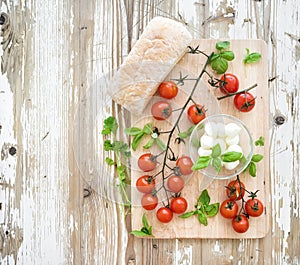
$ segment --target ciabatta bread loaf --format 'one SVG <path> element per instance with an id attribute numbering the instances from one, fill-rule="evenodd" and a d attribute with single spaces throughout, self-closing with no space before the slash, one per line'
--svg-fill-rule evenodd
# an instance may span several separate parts
<path id="1" fill-rule="evenodd" d="M 114 77 L 110 91 L 112 97 L 114 101 L 123 106 L 134 114 L 141 114 L 147 104 L 157 89 L 159 85 L 165 78 L 175 65 L 187 51 L 187 47 L 192 40 L 192 36 L 182 24 L 171 19 L 160 17 L 154 17 L 149 23 Z"/>

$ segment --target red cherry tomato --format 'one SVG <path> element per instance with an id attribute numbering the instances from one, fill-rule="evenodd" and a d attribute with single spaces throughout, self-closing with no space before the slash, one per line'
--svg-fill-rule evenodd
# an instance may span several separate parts
<path id="1" fill-rule="evenodd" d="M 163 223 L 167 223 L 171 221 L 173 217 L 173 213 L 170 208 L 164 207 L 160 207 L 162 208 L 159 208 L 156 214 L 158 220 Z"/>
<path id="2" fill-rule="evenodd" d="M 175 213 L 180 214 L 185 212 L 187 208 L 188 205 L 186 199 L 182 197 L 176 197 L 172 199 L 170 203 L 170 209 Z"/>
<path id="3" fill-rule="evenodd" d="M 221 82 L 219 83 L 220 91 L 225 94 L 228 94 L 237 92 L 239 88 L 239 82 L 238 78 L 234 75 L 229 73 L 225 73 L 227 74 L 222 75 L 221 79 L 220 77 Z"/>
<path id="4" fill-rule="evenodd" d="M 239 200 L 244 196 L 245 192 L 245 186 L 243 182 L 237 180 L 233 180 L 227 185 L 226 189 L 226 193 L 229 199 L 229 200 L 234 201 Z"/>
<path id="5" fill-rule="evenodd" d="M 177 97 L 176 96 L 178 92 L 178 88 L 176 84 L 174 82 L 170 81 L 166 81 L 166 82 L 161 83 L 159 87 L 158 88 L 158 92 L 160 96 L 167 99 L 171 99 L 175 97 Z"/>
<path id="6" fill-rule="evenodd" d="M 164 101 L 161 101 L 157 102 L 152 105 L 151 112 L 154 118 L 158 120 L 164 120 L 168 118 L 169 118 L 172 113 L 172 108 L 170 104 L 168 102 Z"/>
<path id="7" fill-rule="evenodd" d="M 138 160 L 138 164 L 139 168 L 145 172 L 151 171 L 154 170 L 157 164 L 156 156 L 155 156 L 150 153 L 146 153 L 146 154 L 141 155 Z"/>
<path id="8" fill-rule="evenodd" d="M 136 182 L 136 187 L 140 192 L 145 193 L 151 193 L 155 187 L 155 181 L 152 177 L 148 175 L 144 175 L 144 176 L 139 177 Z"/>
<path id="9" fill-rule="evenodd" d="M 245 209 L 249 216 L 256 217 L 260 216 L 263 213 L 264 207 L 261 201 L 255 198 L 253 199 L 248 199 L 245 205 Z"/>
<path id="10" fill-rule="evenodd" d="M 243 92 L 236 95 L 235 94 L 234 101 L 234 105 L 239 111 L 244 112 L 248 112 L 252 110 L 254 108 L 255 104 L 255 98 L 251 93 L 247 92 Z"/>
<path id="11" fill-rule="evenodd" d="M 232 219 L 232 226 L 235 231 L 239 233 L 244 233 L 248 230 L 249 226 L 249 221 L 247 217 L 243 215 L 239 215 Z"/>
<path id="12" fill-rule="evenodd" d="M 155 209 L 158 204 L 158 197 L 156 196 L 154 196 L 150 193 L 146 194 L 144 194 L 141 200 L 141 204 L 144 209 L 147 210 L 151 210 Z"/>
<path id="13" fill-rule="evenodd" d="M 220 207 L 220 214 L 225 218 L 231 219 L 235 217 L 237 214 L 238 210 L 238 206 L 236 202 L 228 199 L 224 200 L 226 201 L 223 201 Z"/>
<path id="14" fill-rule="evenodd" d="M 179 169 L 181 174 L 184 175 L 188 175 L 192 173 L 193 171 L 192 169 L 193 163 L 190 157 L 188 156 L 183 156 L 179 158 L 178 158 L 176 162 L 176 165 Z"/>
<path id="15" fill-rule="evenodd" d="M 183 178 L 179 176 L 174 175 L 170 177 L 169 177 L 167 181 L 167 186 L 170 191 L 177 193 L 181 191 L 183 189 L 184 185 L 184 180 Z"/>
<path id="16" fill-rule="evenodd" d="M 201 121 L 206 117 L 206 111 L 205 109 L 202 105 L 198 104 L 197 103 L 197 107 L 195 104 L 189 107 L 187 112 L 188 118 L 192 123 L 197 124 Z"/>

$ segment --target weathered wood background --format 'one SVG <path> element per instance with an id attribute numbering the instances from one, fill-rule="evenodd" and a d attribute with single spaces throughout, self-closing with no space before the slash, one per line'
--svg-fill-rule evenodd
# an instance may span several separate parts
<path id="1" fill-rule="evenodd" d="M 55 1 L 35 0 L 0 0 L 1 10 L 0 24 L 2 33 L 0 99 L 0 147 L 1 151 L 0 170 L 0 264 L 97 264 L 187 264 L 300 264 L 299 177 L 299 146 L 300 30 L 300 6 L 297 0 L 245 0 L 241 1 L 211 0 L 68 0 Z M 117 106 L 107 104 L 106 91 L 100 89 L 96 94 L 89 95 L 90 87 L 101 86 L 100 77 L 120 64 L 151 18 L 157 15 L 167 16 L 186 24 L 195 38 L 257 38 L 265 40 L 269 49 L 269 67 L 270 115 L 273 122 L 270 126 L 271 146 L 271 188 L 272 218 L 268 235 L 264 239 L 240 240 L 148 240 L 136 239 L 128 235 L 130 223 L 124 221 L 124 209 L 98 193 L 109 194 L 110 177 L 103 172 L 98 183 L 93 178 L 95 155 L 102 150 L 94 139 L 99 133 L 95 124 L 96 119 L 90 105 L 92 95 L 98 99 L 94 107 L 102 119 L 112 111 L 122 119 L 126 114 Z M 75 117 L 79 117 L 80 133 L 73 133 L 78 128 Z M 78 111 L 79 104 L 85 107 Z"/>

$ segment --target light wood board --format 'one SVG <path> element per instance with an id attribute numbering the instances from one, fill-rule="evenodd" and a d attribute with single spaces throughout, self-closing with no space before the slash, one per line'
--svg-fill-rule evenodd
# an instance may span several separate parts
<path id="1" fill-rule="evenodd" d="M 224 219 L 220 214 L 213 218 L 209 218 L 208 226 L 201 225 L 195 216 L 185 219 L 180 219 L 175 213 L 172 221 L 167 224 L 160 223 L 156 217 L 156 211 L 162 204 L 165 199 L 162 192 L 157 193 L 161 201 L 154 211 L 146 211 L 140 205 L 140 200 L 143 194 L 138 192 L 134 186 L 137 178 L 145 174 L 136 167 L 137 158 L 143 153 L 149 152 L 141 147 L 133 154 L 132 163 L 132 199 L 133 203 L 132 212 L 132 230 L 139 230 L 142 226 L 142 216 L 145 211 L 147 219 L 152 226 L 155 238 L 261 238 L 267 234 L 269 227 L 270 206 L 269 167 L 269 100 L 267 62 L 268 58 L 266 44 L 260 40 L 230 40 L 230 48 L 235 54 L 235 60 L 229 63 L 228 73 L 233 73 L 239 77 L 240 85 L 240 90 L 247 88 L 256 83 L 259 85 L 251 91 L 256 97 L 256 105 L 254 109 L 246 114 L 234 109 L 232 97 L 219 101 L 215 98 L 222 95 L 218 89 L 211 88 L 207 83 L 208 76 L 205 75 L 196 91 L 194 99 L 198 103 L 204 104 L 208 110 L 207 115 L 218 113 L 224 113 L 232 115 L 243 121 L 249 129 L 254 140 L 261 136 L 265 137 L 265 147 L 254 147 L 254 153 L 264 154 L 264 159 L 258 165 L 256 179 L 246 174 L 241 175 L 241 180 L 246 184 L 246 188 L 251 191 L 259 190 L 258 197 L 265 205 L 265 210 L 263 215 L 257 218 L 250 218 L 250 229 L 244 234 L 235 233 L 231 226 L 231 220 Z M 190 77 L 199 75 L 206 60 L 205 56 L 198 54 L 186 54 L 166 79 L 177 78 L 181 71 L 184 76 L 186 71 Z M 206 181 L 200 173 L 194 173 L 185 179 L 186 183 L 181 195 L 186 198 L 189 205 L 187 211 L 194 210 L 194 205 L 201 192 L 206 186 Z M 155 121 L 151 116 L 150 108 L 154 101 L 158 100 L 156 95 L 146 108 L 144 117 L 132 117 L 132 125 L 141 126 L 147 122 L 151 122 L 161 130 L 169 128 L 176 120 L 176 114 L 167 122 Z M 208 189 L 212 202 L 222 202 L 226 197 L 224 186 L 231 180 L 215 180 L 209 184 Z M 181 87 L 179 95 L 170 101 L 174 109 L 183 105 L 194 82 L 188 81 Z M 199 49 L 208 54 L 215 50 L 215 44 L 217 40 L 202 40 L 194 40 L 193 47 L 199 45 Z M 243 59 L 246 53 L 246 47 L 252 52 L 258 52 L 262 54 L 261 62 L 244 66 Z M 180 155 L 184 154 L 188 155 L 188 143 L 173 148 L 174 152 Z M 184 112 L 182 127 L 190 126 Z M 150 149 L 153 154 L 157 154 L 158 150 L 154 148 Z M 163 135 L 162 139 L 166 139 L 167 135 Z M 207 71 L 212 72 L 209 66 Z"/>

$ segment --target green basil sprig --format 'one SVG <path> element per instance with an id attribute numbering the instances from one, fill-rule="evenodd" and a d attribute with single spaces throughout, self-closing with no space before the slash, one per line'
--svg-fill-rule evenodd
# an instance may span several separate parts
<path id="1" fill-rule="evenodd" d="M 133 136 L 132 144 L 131 145 L 133 150 L 136 151 L 136 150 L 140 144 L 144 136 L 150 135 L 151 137 L 149 141 L 143 146 L 144 149 L 148 149 L 150 148 L 156 143 L 159 148 L 163 150 L 166 150 L 166 146 L 163 142 L 159 137 L 158 133 L 154 132 L 153 131 L 153 126 L 151 123 L 147 123 L 142 129 L 135 127 L 127 128 L 125 129 L 125 133 L 131 136 Z"/>
<path id="2" fill-rule="evenodd" d="M 208 225 L 208 217 L 212 217 L 216 215 L 218 213 L 219 209 L 219 203 L 216 203 L 210 204 L 210 197 L 207 190 L 205 190 L 207 189 L 203 190 L 197 201 L 197 203 L 195 206 L 196 209 L 193 211 L 187 212 L 179 216 L 181 218 L 188 218 L 196 214 L 200 223 L 206 226 Z"/>
<path id="3" fill-rule="evenodd" d="M 200 156 L 197 161 L 196 161 L 192 167 L 192 170 L 196 171 L 207 167 L 211 164 L 216 170 L 217 173 L 219 173 L 221 169 L 222 165 L 222 162 L 234 162 L 241 159 L 242 157 L 242 153 L 233 151 L 227 152 L 223 154 L 221 154 L 221 149 L 220 144 L 216 144 L 212 149 L 212 154 L 209 156 Z"/>
<path id="4" fill-rule="evenodd" d="M 144 213 L 142 217 L 143 228 L 142 226 L 141 230 L 135 230 L 131 231 L 130 235 L 131 234 L 138 236 L 147 236 L 154 237 L 153 233 L 152 232 L 152 226 L 150 226 L 147 220 L 145 213 Z"/>
<path id="5" fill-rule="evenodd" d="M 232 61 L 235 57 L 234 53 L 232 51 L 226 50 L 229 48 L 230 44 L 230 42 L 228 41 L 220 41 L 222 42 L 217 42 L 216 45 L 217 52 L 212 55 L 209 61 L 213 70 L 218 74 L 223 74 L 227 71 L 228 67 L 228 61 Z"/>
<path id="6" fill-rule="evenodd" d="M 245 57 L 243 61 L 244 61 L 244 64 L 254 63 L 259 62 L 261 58 L 261 54 L 257 52 L 250 53 L 249 49 L 247 47 L 246 49 L 246 53 Z"/>

